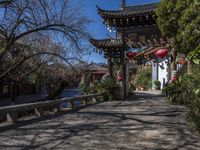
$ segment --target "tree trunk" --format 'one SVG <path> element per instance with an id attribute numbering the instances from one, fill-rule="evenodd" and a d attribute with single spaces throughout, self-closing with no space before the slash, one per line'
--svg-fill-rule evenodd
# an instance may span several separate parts
<path id="1" fill-rule="evenodd" d="M 188 59 L 187 66 L 187 72 L 188 74 L 192 73 L 192 62 L 189 60 Z"/>
<path id="2" fill-rule="evenodd" d="M 173 70 L 177 70 L 176 58 L 177 56 L 177 50 L 173 49 L 172 54 L 172 61 L 171 68 L 172 72 Z"/>

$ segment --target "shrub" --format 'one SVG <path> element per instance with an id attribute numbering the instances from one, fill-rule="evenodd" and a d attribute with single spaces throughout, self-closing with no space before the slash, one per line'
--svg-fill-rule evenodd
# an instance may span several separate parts
<path id="1" fill-rule="evenodd" d="M 129 94 L 133 94 L 136 89 L 134 85 L 135 84 L 130 83 L 129 92 Z"/>
<path id="2" fill-rule="evenodd" d="M 86 94 L 91 94 L 104 92 L 103 97 L 104 101 L 111 100 L 115 99 L 117 94 L 116 95 L 117 91 L 117 90 L 119 87 L 117 84 L 116 80 L 109 77 L 110 78 L 106 78 L 100 81 L 99 81 L 92 83 L 83 83 L 79 85 L 79 89 Z"/>
<path id="3" fill-rule="evenodd" d="M 158 80 L 155 80 L 154 82 L 155 86 L 159 87 L 161 84 L 162 83 Z"/>
<path id="4" fill-rule="evenodd" d="M 152 87 L 152 80 L 149 80 L 148 84 L 148 88 L 151 89 Z"/>
<path id="5" fill-rule="evenodd" d="M 161 84 L 159 80 L 155 80 L 154 82 L 156 90 L 160 90 L 160 88 Z"/>
<path id="6" fill-rule="evenodd" d="M 165 86 L 165 88 L 163 90 L 166 94 L 169 101 L 173 103 L 174 104 L 183 104 L 182 99 L 182 90 L 183 90 L 182 88 L 181 79 L 178 80 Z"/>
<path id="7" fill-rule="evenodd" d="M 149 87 L 150 89 L 149 84 L 149 83 L 152 79 L 151 78 L 151 69 L 142 69 L 144 70 L 139 70 L 136 75 L 134 81 L 134 85 L 137 87 L 141 87 L 141 86 L 145 87 Z"/>
<path id="8" fill-rule="evenodd" d="M 89 94 L 90 92 L 90 87 L 89 83 L 83 83 L 79 84 L 79 87 L 78 87 L 80 91 L 84 93 L 85 94 Z"/>
<path id="9" fill-rule="evenodd" d="M 154 81 L 155 87 L 157 90 L 160 90 L 161 82 L 158 80 L 156 80 Z"/>
<path id="10" fill-rule="evenodd" d="M 193 69 L 192 74 L 186 74 L 181 77 L 176 81 L 173 83 L 167 85 L 164 89 L 164 90 L 166 93 L 169 101 L 175 104 L 182 104 L 186 106 L 189 110 L 189 112 L 187 116 L 188 121 L 189 121 L 191 126 L 196 128 L 199 132 L 200 133 L 200 90 L 200 66 L 198 65 L 194 65 Z"/>
<path id="11" fill-rule="evenodd" d="M 116 98 L 117 94 L 117 90 L 119 87 L 117 84 L 116 80 L 111 78 L 107 78 L 105 79 L 100 82 L 100 86 L 103 90 L 105 93 L 105 97 L 109 98 L 106 100 L 112 100 Z"/>

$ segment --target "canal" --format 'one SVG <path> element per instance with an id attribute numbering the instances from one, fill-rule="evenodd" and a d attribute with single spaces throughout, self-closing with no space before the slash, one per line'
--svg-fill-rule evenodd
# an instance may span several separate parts
<path id="1" fill-rule="evenodd" d="M 80 95 L 81 95 L 81 91 L 78 89 L 66 89 L 62 92 L 61 97 L 63 98 L 74 97 Z M 60 105 L 62 106 L 59 107 L 63 108 L 67 108 L 68 106 L 68 105 L 66 102 Z M 74 104 L 76 106 L 80 105 L 80 101 L 78 100 L 76 100 Z"/>

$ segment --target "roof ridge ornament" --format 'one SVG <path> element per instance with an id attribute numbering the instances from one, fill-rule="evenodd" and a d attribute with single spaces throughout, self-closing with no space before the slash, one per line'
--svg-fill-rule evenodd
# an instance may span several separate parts
<path id="1" fill-rule="evenodd" d="M 126 6 L 126 0 L 121 0 L 121 8 L 119 9 L 123 10 Z"/>

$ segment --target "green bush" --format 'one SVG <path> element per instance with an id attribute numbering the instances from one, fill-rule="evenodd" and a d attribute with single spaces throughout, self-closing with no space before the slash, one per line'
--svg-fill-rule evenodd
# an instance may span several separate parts
<path id="1" fill-rule="evenodd" d="M 136 89 L 137 88 L 133 85 L 135 84 L 130 83 L 129 92 L 129 94 L 133 94 Z"/>
<path id="2" fill-rule="evenodd" d="M 154 83 L 156 87 L 160 87 L 161 86 L 161 82 L 159 80 L 155 80 Z"/>
<path id="3" fill-rule="evenodd" d="M 149 88 L 152 88 L 152 80 L 149 80 L 148 85 Z"/>
<path id="4" fill-rule="evenodd" d="M 174 104 L 183 104 L 183 100 L 182 98 L 183 92 L 182 94 L 183 87 L 181 81 L 181 77 L 180 79 L 176 81 L 165 86 L 165 88 L 163 90 L 166 94 L 169 101 L 173 103 Z"/>
<path id="5" fill-rule="evenodd" d="M 92 83 L 83 83 L 79 85 L 79 89 L 86 94 L 90 94 L 99 93 L 103 92 L 104 93 L 103 95 L 103 99 L 106 101 L 115 99 L 117 94 L 116 95 L 117 91 L 117 90 L 119 87 L 117 84 L 116 80 L 111 78 L 106 78 L 106 79 Z"/>
<path id="6" fill-rule="evenodd" d="M 151 74 L 151 69 L 141 69 L 143 70 L 139 70 L 136 75 L 134 81 L 134 85 L 137 87 L 141 87 L 141 86 L 149 88 L 151 88 L 151 84 L 148 83 L 150 83 L 152 79 L 151 80 L 151 76 L 152 72 Z"/>
<path id="7" fill-rule="evenodd" d="M 84 93 L 85 94 L 89 94 L 90 92 L 90 84 L 88 83 L 83 83 L 79 84 L 79 87 L 78 87 L 80 91 Z"/>
<path id="8" fill-rule="evenodd" d="M 117 90 L 119 87 L 115 79 L 109 78 L 107 78 L 103 80 L 99 83 L 99 86 L 104 90 L 102 91 L 106 94 L 103 96 L 105 96 L 104 98 L 108 100 L 114 100 L 116 98 L 117 94 Z"/>
<path id="9" fill-rule="evenodd" d="M 92 94 L 99 93 L 103 92 L 103 90 L 101 86 L 100 85 L 100 81 L 95 81 L 97 82 L 91 83 L 87 82 L 79 84 L 79 87 L 78 87 L 80 91 L 84 93 L 85 94 Z"/>
<path id="10" fill-rule="evenodd" d="M 105 101 L 109 101 L 110 99 L 110 97 L 108 93 L 106 92 L 104 93 L 103 94 L 103 100 Z"/>
<path id="11" fill-rule="evenodd" d="M 181 104 L 186 106 L 189 110 L 188 117 L 187 115 L 188 121 L 189 121 L 191 126 L 195 127 L 199 132 L 200 133 L 200 90 L 200 66 L 198 65 L 194 65 L 193 69 L 192 74 L 186 74 L 181 77 L 176 81 L 173 83 L 168 84 L 164 89 L 164 90 L 166 93 L 169 101 L 173 103 L 174 104 Z"/>

